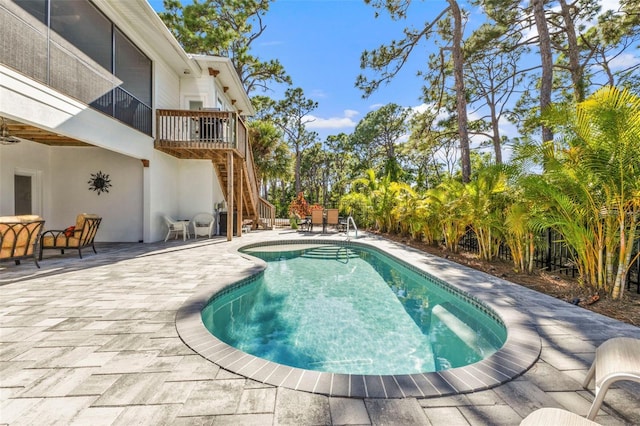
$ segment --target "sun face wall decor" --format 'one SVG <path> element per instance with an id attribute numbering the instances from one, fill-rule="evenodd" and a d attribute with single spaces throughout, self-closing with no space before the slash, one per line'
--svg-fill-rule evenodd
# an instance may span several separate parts
<path id="1" fill-rule="evenodd" d="M 88 182 L 89 186 L 89 190 L 94 190 L 99 196 L 103 192 L 109 193 L 109 189 L 112 185 L 109 178 L 109 174 L 105 174 L 99 171 L 94 174 L 92 173 L 89 181 Z"/>

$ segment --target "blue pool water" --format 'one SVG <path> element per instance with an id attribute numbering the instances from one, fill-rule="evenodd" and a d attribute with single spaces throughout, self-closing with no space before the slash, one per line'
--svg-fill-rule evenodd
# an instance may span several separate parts
<path id="1" fill-rule="evenodd" d="M 506 338 L 505 327 L 500 321 L 419 274 L 376 251 L 352 247 L 321 246 L 297 250 L 276 251 L 272 248 L 256 248 L 246 252 L 266 260 L 268 265 L 263 274 L 213 298 L 201 315 L 208 330 L 221 340 L 247 353 L 282 364 L 305 369 L 345 374 L 409 374 L 435 371 L 471 364 L 489 356 L 502 346 Z"/>

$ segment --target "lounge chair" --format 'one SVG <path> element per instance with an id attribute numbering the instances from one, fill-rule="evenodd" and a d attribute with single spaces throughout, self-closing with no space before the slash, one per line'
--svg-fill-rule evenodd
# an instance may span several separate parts
<path id="1" fill-rule="evenodd" d="M 97 231 L 101 222 L 102 218 L 94 214 L 87 214 L 83 213 L 78 215 L 74 226 L 71 226 L 63 230 L 48 230 L 43 233 L 40 240 L 40 246 L 39 259 L 42 260 L 43 256 L 43 250 L 48 249 L 59 249 L 63 255 L 65 249 L 71 249 L 78 250 L 80 259 L 82 256 L 81 249 L 91 246 L 94 252 L 97 253 L 94 242 Z"/>
<path id="2" fill-rule="evenodd" d="M 606 341 L 597 348 L 594 360 L 583 383 L 583 387 L 587 389 L 595 375 L 595 397 L 587 416 L 588 419 L 593 420 L 596 416 L 603 401 L 608 388 L 614 383 L 621 380 L 627 380 L 640 382 L 640 339 L 624 337 L 616 337 Z"/>
<path id="3" fill-rule="evenodd" d="M 562 409 L 554 408 L 541 408 L 529 414 L 520 424 L 520 426 L 597 426 L 599 424 L 571 412 Z"/>

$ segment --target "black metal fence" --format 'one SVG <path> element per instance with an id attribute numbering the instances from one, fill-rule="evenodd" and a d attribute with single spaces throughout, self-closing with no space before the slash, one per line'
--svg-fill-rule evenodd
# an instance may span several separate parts
<path id="1" fill-rule="evenodd" d="M 571 249 L 564 243 L 562 235 L 550 229 L 548 229 L 537 236 L 535 244 L 534 257 L 534 263 L 537 268 L 558 273 L 576 277 L 578 272 Z M 634 259 L 627 274 L 626 286 L 629 291 L 632 286 L 636 286 L 637 291 L 640 295 L 640 255 Z M 475 253 L 479 252 L 478 242 L 473 231 L 469 229 L 459 242 L 459 247 L 465 251 Z M 507 261 L 512 261 L 511 253 L 507 245 L 501 242 L 498 252 L 498 258 Z M 640 239 L 636 239 L 632 260 L 640 251 Z"/>

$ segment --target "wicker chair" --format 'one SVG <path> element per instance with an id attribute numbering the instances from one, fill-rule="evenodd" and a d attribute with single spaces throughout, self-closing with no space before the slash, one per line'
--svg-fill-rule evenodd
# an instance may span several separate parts
<path id="1" fill-rule="evenodd" d="M 169 216 L 164 216 L 164 220 L 167 226 L 168 230 L 167 234 L 164 241 L 166 242 L 173 232 L 175 239 L 181 233 L 185 242 L 189 235 L 189 220 L 175 220 Z"/>
<path id="2" fill-rule="evenodd" d="M 191 221 L 194 231 L 194 237 L 196 240 L 198 236 L 208 236 L 209 239 L 214 234 L 215 218 L 212 214 L 208 213 L 198 213 L 193 217 Z"/>

